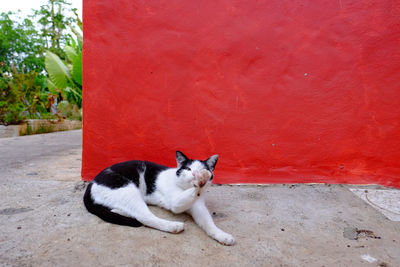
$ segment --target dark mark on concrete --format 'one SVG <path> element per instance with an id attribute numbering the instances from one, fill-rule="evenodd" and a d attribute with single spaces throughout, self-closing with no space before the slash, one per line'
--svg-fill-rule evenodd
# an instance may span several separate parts
<path id="1" fill-rule="evenodd" d="M 381 237 L 377 236 L 370 230 L 360 229 L 360 230 L 354 227 L 345 227 L 344 229 L 343 236 L 348 239 L 353 240 L 357 240 L 360 238 L 368 238 L 381 239 Z"/>
<path id="2" fill-rule="evenodd" d="M 70 200 L 65 199 L 61 197 L 57 197 L 53 199 L 52 198 L 51 202 L 58 205 L 63 205 L 70 202 L 68 201 Z"/>
<path id="3" fill-rule="evenodd" d="M 224 218 L 228 216 L 223 213 L 221 213 L 213 212 L 212 215 L 212 217 L 216 219 L 220 218 Z"/>
<path id="4" fill-rule="evenodd" d="M 357 235 L 357 228 L 351 227 L 345 227 L 344 229 L 343 236 L 348 239 L 353 240 L 357 240 L 358 236 Z"/>
<path id="5" fill-rule="evenodd" d="M 73 192 L 75 193 L 76 192 L 80 192 L 84 190 L 86 188 L 87 182 L 83 181 L 80 181 L 75 184 Z"/>
<path id="6" fill-rule="evenodd" d="M 373 231 L 369 230 L 365 230 L 363 229 L 361 230 L 357 230 L 357 232 L 358 238 L 362 238 L 364 237 L 368 238 L 366 237 L 377 239 L 381 239 L 381 237 L 375 235 Z"/>
<path id="7" fill-rule="evenodd" d="M 28 207 L 23 207 L 25 208 L 8 208 L 1 210 L 0 209 L 0 214 L 3 215 L 11 215 L 33 211 L 33 209 Z"/>

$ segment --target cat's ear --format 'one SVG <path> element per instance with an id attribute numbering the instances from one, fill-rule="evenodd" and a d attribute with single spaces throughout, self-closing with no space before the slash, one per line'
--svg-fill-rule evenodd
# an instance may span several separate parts
<path id="1" fill-rule="evenodd" d="M 219 157 L 218 155 L 214 155 L 212 156 L 205 161 L 209 168 L 213 171 L 217 163 Z"/>
<path id="2" fill-rule="evenodd" d="M 176 156 L 177 166 L 179 169 L 182 165 L 184 161 L 188 160 L 188 158 L 180 151 L 176 151 Z"/>

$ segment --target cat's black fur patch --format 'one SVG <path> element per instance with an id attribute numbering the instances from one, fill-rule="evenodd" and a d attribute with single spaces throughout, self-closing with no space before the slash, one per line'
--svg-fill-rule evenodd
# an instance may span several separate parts
<path id="1" fill-rule="evenodd" d="M 181 166 L 176 172 L 177 176 L 179 176 L 182 171 L 187 167 L 190 166 L 193 161 L 194 160 L 189 159 L 185 159 L 185 161 L 183 161 Z"/>
<path id="2" fill-rule="evenodd" d="M 122 187 L 132 182 L 139 187 L 139 182 L 140 172 L 146 171 L 145 172 L 144 176 L 147 188 L 146 193 L 149 194 L 153 193 L 155 188 L 155 182 L 159 173 L 169 168 L 168 167 L 154 163 L 145 161 L 139 161 L 133 160 L 115 164 L 99 173 L 94 179 L 95 182 L 113 189 Z"/>
<path id="3" fill-rule="evenodd" d="M 138 187 L 139 181 L 139 175 L 136 171 L 137 178 L 134 176 L 132 176 L 132 180 L 114 171 L 110 168 L 107 168 L 101 172 L 95 177 L 94 181 L 98 184 L 106 186 L 113 189 L 123 187 L 127 185 L 128 183 L 132 182 L 136 184 Z"/>
<path id="4" fill-rule="evenodd" d="M 155 188 L 155 184 L 158 174 L 163 171 L 169 169 L 168 167 L 154 163 L 150 162 L 145 162 L 146 168 L 145 175 L 145 179 L 147 191 L 146 192 L 147 194 L 151 194 L 154 192 Z"/>

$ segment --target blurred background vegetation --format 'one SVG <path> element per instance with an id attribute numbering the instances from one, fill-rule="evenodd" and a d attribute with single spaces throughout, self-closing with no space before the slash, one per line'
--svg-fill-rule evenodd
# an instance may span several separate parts
<path id="1" fill-rule="evenodd" d="M 81 120 L 82 96 L 82 22 L 74 8 L 66 0 L 49 0 L 46 4 L 41 6 L 39 10 L 33 10 L 32 14 L 22 18 L 19 12 L 0 13 L 0 124 L 8 125 L 21 123 L 26 119 L 76 119 Z"/>

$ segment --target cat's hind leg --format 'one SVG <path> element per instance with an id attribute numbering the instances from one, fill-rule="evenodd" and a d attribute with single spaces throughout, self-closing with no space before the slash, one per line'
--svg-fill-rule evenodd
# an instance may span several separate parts
<path id="1" fill-rule="evenodd" d="M 143 224 L 128 215 L 120 213 L 116 213 L 109 208 L 100 204 L 96 204 L 93 199 L 91 189 L 94 183 L 90 183 L 87 187 L 86 191 L 84 195 L 84 204 L 87 209 L 90 213 L 94 214 L 105 221 L 116 224 L 130 226 L 135 227 L 139 227 Z"/>
<path id="2" fill-rule="evenodd" d="M 116 213 L 128 215 L 146 226 L 167 232 L 176 233 L 181 233 L 184 229 L 184 224 L 180 222 L 169 221 L 164 219 L 159 218 L 152 213 L 143 199 L 139 189 L 133 184 L 129 184 L 121 188 L 113 189 L 97 184 L 93 184 L 92 193 L 95 202 L 108 207 Z"/>

